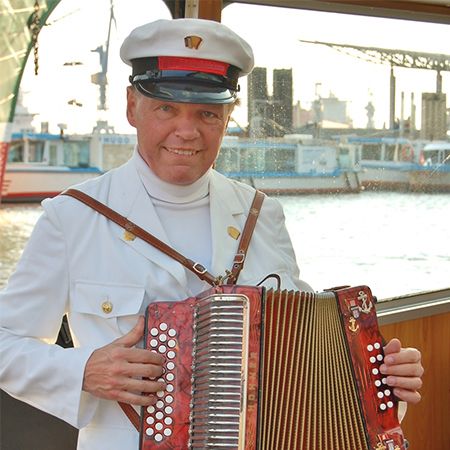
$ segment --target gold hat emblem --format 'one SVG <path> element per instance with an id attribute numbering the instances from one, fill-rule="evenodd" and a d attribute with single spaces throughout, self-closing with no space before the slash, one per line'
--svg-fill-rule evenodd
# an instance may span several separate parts
<path id="1" fill-rule="evenodd" d="M 192 49 L 198 50 L 203 40 L 202 38 L 198 36 L 193 35 L 191 36 L 186 36 L 185 39 L 184 37 L 185 47 Z"/>

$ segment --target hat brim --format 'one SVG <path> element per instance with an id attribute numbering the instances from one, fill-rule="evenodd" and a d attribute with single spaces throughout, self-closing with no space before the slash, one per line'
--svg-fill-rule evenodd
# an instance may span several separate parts
<path id="1" fill-rule="evenodd" d="M 139 81 L 134 83 L 139 92 L 148 97 L 172 102 L 183 103 L 210 104 L 226 104 L 233 103 L 236 99 L 236 92 L 225 87 L 213 86 L 206 86 L 195 83 L 190 83 L 174 81 L 167 82 L 161 81 L 157 82 L 151 81 Z"/>

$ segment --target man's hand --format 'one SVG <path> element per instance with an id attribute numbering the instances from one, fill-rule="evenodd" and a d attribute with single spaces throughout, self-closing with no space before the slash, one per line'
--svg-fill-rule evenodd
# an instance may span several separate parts
<path id="1" fill-rule="evenodd" d="M 143 349 L 133 347 L 142 339 L 144 330 L 144 318 L 140 317 L 137 324 L 129 333 L 107 345 L 94 351 L 86 363 L 83 384 L 83 390 L 103 399 L 115 400 L 135 405 L 147 406 L 156 402 L 156 396 L 150 395 L 165 389 L 165 383 L 156 381 L 163 373 L 164 358 L 156 353 Z"/>
<path id="2" fill-rule="evenodd" d="M 381 373 L 387 375 L 387 384 L 394 388 L 393 392 L 399 399 L 413 404 L 418 403 L 421 399 L 421 394 L 416 391 L 422 387 L 422 382 L 421 378 L 424 372 L 421 362 L 421 354 L 417 349 L 411 348 L 401 348 L 401 342 L 394 338 L 384 348 L 385 355 L 384 362 L 380 368 Z"/>

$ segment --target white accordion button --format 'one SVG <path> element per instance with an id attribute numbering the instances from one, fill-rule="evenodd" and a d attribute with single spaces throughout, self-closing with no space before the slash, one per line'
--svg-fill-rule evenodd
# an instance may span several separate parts
<path id="1" fill-rule="evenodd" d="M 383 359 L 383 355 L 382 354 L 378 354 L 377 356 L 377 360 L 381 362 Z"/>
<path id="2" fill-rule="evenodd" d="M 384 396 L 383 392 L 378 392 L 377 395 L 379 399 L 380 397 L 380 399 L 384 397 Z"/>
<path id="3" fill-rule="evenodd" d="M 159 433 L 155 435 L 155 439 L 157 442 L 161 442 L 163 438 L 163 436 Z"/>
<path id="4" fill-rule="evenodd" d="M 372 372 L 375 376 L 376 375 L 379 373 L 378 369 L 374 368 L 373 370 L 372 368 Z"/>
<path id="5" fill-rule="evenodd" d="M 382 411 L 386 410 L 386 404 L 382 403 L 380 404 L 380 408 Z"/>
<path id="6" fill-rule="evenodd" d="M 370 343 L 367 347 L 367 349 L 369 352 L 373 351 L 373 347 Z"/>
<path id="7" fill-rule="evenodd" d="M 158 400 L 156 404 L 157 408 L 162 409 L 164 406 L 164 402 L 160 400 Z"/>
<path id="8" fill-rule="evenodd" d="M 161 323 L 159 327 L 161 331 L 166 331 L 168 329 L 168 325 L 167 324 L 163 322 L 164 323 Z"/>
<path id="9" fill-rule="evenodd" d="M 154 430 L 152 428 L 148 428 L 146 429 L 146 433 L 148 436 L 152 436 L 154 434 Z"/>
<path id="10" fill-rule="evenodd" d="M 174 391 L 174 386 L 172 384 L 168 384 L 166 387 L 166 391 L 170 393 Z"/>
<path id="11" fill-rule="evenodd" d="M 167 406 L 164 411 L 165 411 L 165 413 L 169 415 L 170 414 L 173 412 L 173 408 L 171 406 Z"/>
<path id="12" fill-rule="evenodd" d="M 166 403 L 171 404 L 173 402 L 174 398 L 172 396 L 168 395 L 165 399 Z"/>
<path id="13" fill-rule="evenodd" d="M 374 348 L 376 349 L 380 349 L 381 348 L 381 344 L 377 342 L 374 344 Z"/>
<path id="14" fill-rule="evenodd" d="M 175 357 L 175 353 L 174 351 L 171 351 L 167 352 L 167 357 L 171 359 L 173 359 Z"/>
<path id="15" fill-rule="evenodd" d="M 394 406 L 393 402 L 392 401 L 388 401 L 387 404 L 388 407 L 391 408 Z"/>
<path id="16" fill-rule="evenodd" d="M 171 329 L 168 331 L 168 335 L 171 337 L 175 337 L 177 333 L 175 329 Z"/>
<path id="17" fill-rule="evenodd" d="M 176 341 L 172 339 L 170 339 L 167 344 L 169 348 L 174 348 L 176 345 Z"/>
<path id="18" fill-rule="evenodd" d="M 162 342 L 165 342 L 167 339 L 167 335 L 163 333 L 159 336 L 159 340 Z"/>
<path id="19" fill-rule="evenodd" d="M 163 428 L 163 424 L 161 423 L 157 423 L 155 426 L 155 428 L 157 431 L 161 431 Z"/>
<path id="20" fill-rule="evenodd" d="M 168 362 L 167 365 L 167 369 L 169 370 L 173 370 L 175 368 L 175 364 L 172 362 Z"/>
<path id="21" fill-rule="evenodd" d="M 390 389 L 389 391 L 388 389 L 384 391 L 384 393 L 387 397 L 388 396 L 391 394 Z"/>
<path id="22" fill-rule="evenodd" d="M 147 411 L 150 415 L 151 414 L 155 412 L 155 409 L 153 405 L 147 407 Z"/>
<path id="23" fill-rule="evenodd" d="M 147 424 L 152 425 L 154 422 L 154 418 L 150 416 L 146 419 Z"/>
<path id="24" fill-rule="evenodd" d="M 369 360 L 372 364 L 376 362 L 376 358 L 373 356 L 369 358 Z"/>
<path id="25" fill-rule="evenodd" d="M 164 429 L 164 435 L 168 437 L 169 436 L 172 434 L 172 430 L 168 428 Z"/>
<path id="26" fill-rule="evenodd" d="M 168 348 L 164 345 L 160 345 L 158 349 L 160 353 L 165 353 L 167 349 Z"/>
<path id="27" fill-rule="evenodd" d="M 375 386 L 378 387 L 380 387 L 382 383 L 381 382 L 380 380 L 376 380 L 375 382 Z"/>
<path id="28" fill-rule="evenodd" d="M 168 417 L 167 416 L 164 420 L 164 423 L 167 425 L 171 425 L 173 421 L 172 418 Z"/>
<path id="29" fill-rule="evenodd" d="M 155 416 L 156 416 L 156 419 L 161 420 L 164 416 L 162 412 L 160 411 L 158 412 L 157 412 Z"/>
<path id="30" fill-rule="evenodd" d="M 171 381 L 173 381 L 175 377 L 173 373 L 167 373 L 166 378 L 166 380 L 170 382 Z"/>

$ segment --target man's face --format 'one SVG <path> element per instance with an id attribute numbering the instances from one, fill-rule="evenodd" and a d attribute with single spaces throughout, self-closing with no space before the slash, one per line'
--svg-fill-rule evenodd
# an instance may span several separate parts
<path id="1" fill-rule="evenodd" d="M 138 145 L 141 156 L 156 175 L 162 180 L 173 184 L 186 185 L 191 184 L 203 176 L 213 164 L 218 154 L 223 136 L 225 132 L 232 109 L 231 105 L 221 105 L 177 103 L 145 97 L 130 86 L 127 92 L 127 117 L 129 122 L 137 131 Z"/>

